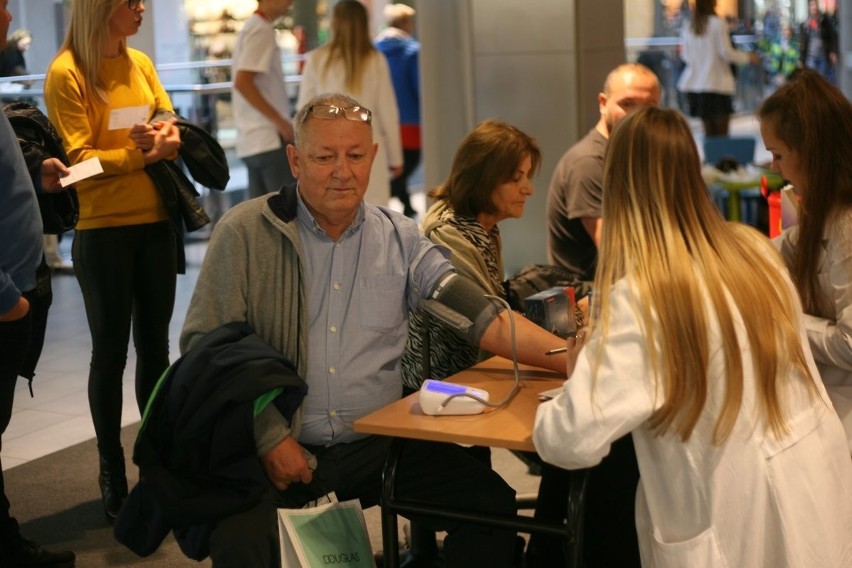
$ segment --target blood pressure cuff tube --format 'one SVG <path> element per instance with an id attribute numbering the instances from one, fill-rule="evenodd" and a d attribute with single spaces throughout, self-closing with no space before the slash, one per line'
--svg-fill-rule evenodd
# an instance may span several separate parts
<path id="1" fill-rule="evenodd" d="M 479 346 L 481 338 L 487 328 L 499 312 L 503 309 L 484 296 L 489 293 L 471 280 L 455 273 L 451 272 L 442 278 L 431 292 L 428 299 L 421 302 L 421 308 L 447 325 L 454 331 L 472 345 Z"/>

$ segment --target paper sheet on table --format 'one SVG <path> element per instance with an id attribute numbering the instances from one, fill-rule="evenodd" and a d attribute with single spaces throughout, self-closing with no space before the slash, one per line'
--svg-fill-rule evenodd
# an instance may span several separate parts
<path id="1" fill-rule="evenodd" d="M 148 104 L 139 106 L 123 107 L 122 108 L 114 109 L 110 112 L 108 125 L 108 129 L 111 130 L 130 128 L 136 124 L 148 122 L 149 108 Z"/>
<path id="2" fill-rule="evenodd" d="M 60 184 L 64 187 L 93 176 L 103 172 L 103 169 L 99 160 L 96 156 L 77 164 L 69 168 L 70 172 L 68 176 L 60 178 Z"/>

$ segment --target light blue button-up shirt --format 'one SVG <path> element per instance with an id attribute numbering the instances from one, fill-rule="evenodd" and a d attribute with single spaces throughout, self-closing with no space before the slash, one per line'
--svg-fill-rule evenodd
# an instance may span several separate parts
<path id="1" fill-rule="evenodd" d="M 400 363 L 408 332 L 408 309 L 415 308 L 446 272 L 454 270 L 445 251 L 422 236 L 413 221 L 388 209 L 362 204 L 353 223 L 336 242 L 318 225 L 299 195 L 297 216 L 303 249 L 304 275 L 307 293 L 309 332 L 307 375 L 308 393 L 303 402 L 302 428 L 299 440 L 302 444 L 325 445 L 355 440 L 365 436 L 353 432 L 352 423 L 357 419 L 400 398 L 402 390 Z"/>

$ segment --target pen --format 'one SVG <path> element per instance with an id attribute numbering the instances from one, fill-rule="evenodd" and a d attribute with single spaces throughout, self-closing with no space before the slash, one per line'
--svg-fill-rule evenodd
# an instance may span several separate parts
<path id="1" fill-rule="evenodd" d="M 546 351 L 544 355 L 552 355 L 567 352 L 569 347 L 565 346 Z M 575 337 L 575 341 L 582 338 L 582 334 L 585 332 L 576 332 L 572 331 L 567 334 L 567 338 Z"/>

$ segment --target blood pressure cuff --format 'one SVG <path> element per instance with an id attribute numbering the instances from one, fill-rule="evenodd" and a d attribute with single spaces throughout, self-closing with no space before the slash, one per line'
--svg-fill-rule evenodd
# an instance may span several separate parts
<path id="1" fill-rule="evenodd" d="M 481 338 L 487 328 L 499 312 L 503 309 L 484 296 L 489 293 L 471 280 L 452 272 L 444 276 L 430 293 L 429 298 L 421 302 L 420 307 L 429 314 L 443 322 L 472 345 L 479 346 Z"/>

